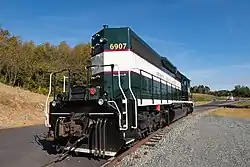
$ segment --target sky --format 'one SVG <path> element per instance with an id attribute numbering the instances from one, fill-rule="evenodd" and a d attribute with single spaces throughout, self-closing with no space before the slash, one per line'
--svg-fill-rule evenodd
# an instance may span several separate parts
<path id="1" fill-rule="evenodd" d="M 107 24 L 111 27 L 121 27 L 126 26 L 130 27 L 156 51 L 162 56 L 166 57 L 183 73 L 191 79 L 192 85 L 204 84 L 209 86 L 212 90 L 225 89 L 232 89 L 237 84 L 250 86 L 250 0 L 136 0 L 117 1 L 107 0 L 94 0 L 96 1 L 72 0 L 68 1 L 64 0 L 1 0 L 0 21 L 2 27 L 8 29 L 11 33 L 19 36 L 24 40 L 32 40 L 38 44 L 45 42 L 56 44 L 64 40 L 72 46 L 77 44 L 90 42 L 91 36 L 96 32 L 101 29 L 103 24 Z"/>

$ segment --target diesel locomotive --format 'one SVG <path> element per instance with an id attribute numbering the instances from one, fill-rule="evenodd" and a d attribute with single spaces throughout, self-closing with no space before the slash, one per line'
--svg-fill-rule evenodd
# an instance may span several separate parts
<path id="1" fill-rule="evenodd" d="M 125 147 L 145 137 L 154 131 L 180 118 L 185 116 L 193 111 L 193 103 L 191 99 L 190 88 L 190 80 L 183 74 L 165 57 L 160 56 L 129 27 L 110 28 L 105 24 L 102 29 L 93 35 L 91 41 L 91 64 L 86 67 L 87 83 L 83 85 L 73 85 L 71 80 L 72 76 L 70 69 L 52 73 L 50 75 L 49 95 L 46 102 L 45 115 L 46 117 L 45 124 L 48 129 L 48 135 L 58 150 L 66 150 L 91 154 L 95 156 L 114 156 Z M 59 91 L 55 78 L 59 76 L 63 77 L 63 81 L 62 90 Z M 53 99 L 49 100 L 52 93 Z M 62 72 L 64 75 L 57 75 Z"/>

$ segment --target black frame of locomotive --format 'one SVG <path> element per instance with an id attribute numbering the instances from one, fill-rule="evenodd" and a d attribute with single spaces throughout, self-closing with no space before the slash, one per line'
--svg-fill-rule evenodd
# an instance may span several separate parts
<path id="1" fill-rule="evenodd" d="M 108 124 L 106 124 L 109 117 L 105 118 L 104 114 L 105 115 L 109 115 L 111 113 L 100 113 L 84 111 L 79 110 L 75 113 L 71 112 L 65 112 L 66 110 L 58 113 L 53 111 L 56 111 L 52 108 L 57 106 L 59 110 L 64 108 L 64 103 L 72 102 L 74 104 L 75 102 L 80 103 L 85 107 L 91 106 L 95 107 L 100 106 L 99 107 L 105 107 L 111 110 L 112 106 L 105 97 L 106 93 L 105 91 L 102 96 L 100 93 L 98 99 L 89 99 L 89 94 L 87 93 L 89 89 L 90 77 L 87 77 L 87 87 L 85 87 L 84 98 L 73 100 L 71 98 L 71 93 L 73 92 L 71 86 L 71 69 L 65 69 L 60 71 L 54 72 L 50 74 L 50 89 L 49 93 L 50 95 L 53 87 L 53 101 L 49 102 L 50 106 L 49 118 L 49 123 L 52 123 L 52 127 L 49 128 L 48 138 L 53 141 L 57 151 L 61 151 L 69 145 L 70 145 L 68 150 L 72 150 L 77 144 L 87 138 L 89 140 L 96 140 L 91 143 L 88 140 L 87 148 L 89 149 L 95 147 L 96 141 L 98 146 L 103 145 L 103 153 L 99 148 L 95 148 L 95 151 L 92 150 L 95 156 L 105 156 L 105 144 L 106 146 L 105 140 L 101 142 L 101 139 L 107 137 L 105 133 L 105 129 Z M 73 144 L 70 140 L 75 132 L 70 132 L 70 138 L 67 142 L 63 140 L 64 141 L 58 142 L 64 134 L 59 134 L 60 129 L 59 125 L 61 120 L 59 119 L 61 118 L 54 115 L 64 115 L 65 113 L 68 117 L 68 123 L 80 117 L 89 118 L 99 116 L 101 115 L 103 120 L 96 120 L 94 124 L 98 126 L 93 133 L 90 129 L 86 129 L 86 124 L 82 135 L 77 136 L 81 138 L 77 140 L 73 140 Z M 57 94 L 56 88 L 58 85 L 56 81 L 56 75 L 67 71 L 68 71 L 68 87 L 67 98 L 61 94 Z M 121 132 L 117 131 L 116 126 L 112 126 L 114 135 L 118 136 L 119 141 L 116 141 L 117 137 L 113 139 L 114 141 L 108 143 L 118 143 L 112 146 L 118 149 L 122 144 L 123 139 Z M 93 67 L 105 67 L 110 66 L 112 71 L 112 76 L 114 76 L 113 69 L 115 65 L 111 64 L 109 65 L 91 65 L 86 67 L 87 71 L 87 76 L 89 76 L 90 69 Z M 120 122 L 120 117 L 117 116 L 117 112 L 118 108 L 113 107 L 113 116 L 115 121 L 113 121 L 114 125 L 118 122 L 118 125 Z M 104 99 L 103 104 L 99 105 L 95 102 L 100 99 Z M 104 136 L 98 141 L 97 136 L 102 136 L 100 135 Z M 75 127 L 75 122 L 72 126 L 72 128 L 77 128 Z M 103 134 L 101 134 L 102 127 L 104 130 Z M 112 80 L 112 88 L 114 83 Z M 119 122 L 115 120 L 119 118 Z M 111 138 L 109 141 L 113 140 Z M 63 144 L 64 146 L 60 146 Z"/>
<path id="2" fill-rule="evenodd" d="M 60 105 L 63 106 L 63 102 L 71 101 L 71 92 L 72 94 L 71 87 L 71 73 L 70 69 L 64 69 L 66 70 L 59 71 L 52 74 L 53 85 L 53 95 L 54 99 L 50 104 L 51 108 L 52 103 L 55 102 Z M 59 73 L 65 72 L 63 71 L 68 71 L 68 93 L 67 91 L 68 97 L 66 98 L 55 98 L 59 96 L 56 95 L 57 92 L 55 87 L 57 86 L 56 81 L 56 75 Z M 135 138 L 135 132 L 133 128 L 133 131 L 131 127 L 132 126 L 128 126 L 128 131 L 125 131 L 127 137 L 127 141 L 133 138 L 133 135 Z M 112 70 L 112 79 L 114 76 L 113 70 L 114 66 L 113 64 L 109 65 L 93 65 L 86 67 L 87 71 L 87 75 L 89 75 L 90 70 L 88 70 L 92 67 L 103 67 L 110 66 Z M 169 124 L 172 119 L 170 115 L 169 116 L 170 112 L 166 112 L 165 114 L 167 114 L 166 117 L 167 118 L 166 123 Z M 78 98 L 78 101 L 89 101 L 89 99 L 86 93 L 83 99 L 79 100 Z M 130 121 L 134 122 L 135 121 L 135 115 L 133 115 L 138 113 L 131 114 L 133 113 L 131 113 Z M 140 138 L 145 137 L 145 136 L 148 132 L 145 134 L 144 130 L 143 132 L 140 132 L 140 136 L 137 136 Z M 57 125 L 59 117 L 58 119 L 57 117 L 56 124 L 51 128 L 56 129 L 58 125 Z M 82 115 L 86 117 L 89 117 L 88 113 L 84 113 L 84 111 L 82 111 Z M 89 83 L 90 77 L 88 77 L 87 80 L 88 80 L 86 90 L 88 90 Z M 77 114 L 71 113 L 67 116 L 69 116 L 72 118 Z M 153 77 L 160 78 L 156 76 L 147 72 L 149 74 L 152 76 L 152 81 L 153 79 Z M 84 136 L 87 138 L 89 138 L 89 134 L 85 133 Z M 57 139 L 57 134 L 55 134 L 55 144 L 58 140 Z M 98 155 L 98 151 L 95 151 L 94 154 L 97 155 Z M 104 100 L 105 98 L 105 97 L 100 95 L 99 98 L 103 97 Z M 51 115 L 55 114 L 53 113 L 55 112 L 50 112 Z M 134 132 L 131 133 L 129 129 L 130 129 Z M 141 72 L 145 72 L 147 71 L 141 70 Z M 112 83 L 112 87 L 114 83 L 114 81 L 113 80 Z M 123 143 L 120 140 L 119 144 Z M 117 111 L 114 111 L 114 113 L 117 113 Z M 114 138 L 115 141 L 118 138 Z M 63 148 L 59 148 L 58 150 L 62 149 Z M 130 123 L 128 123 L 128 125 L 132 124 Z M 142 85 L 140 84 L 141 85 L 140 87 L 142 88 Z M 122 131 L 118 132 L 121 133 L 122 133 Z M 102 155 L 100 152 L 99 155 Z M 122 122 L 118 122 L 121 123 L 122 125 Z M 72 146 L 73 146 L 74 142 L 73 145 L 71 142 Z M 117 117 L 117 115 L 114 116 Z M 99 123 L 98 121 L 97 125 Z M 150 134 L 152 132 L 151 130 Z M 111 99 L 114 100 L 116 99 Z M 145 107 L 140 107 L 143 108 Z M 138 126 L 137 129 L 139 128 Z M 152 129 L 155 130 L 157 129 Z M 102 142 L 101 140 L 100 143 Z"/>
<path id="3" fill-rule="evenodd" d="M 57 95 L 61 95 L 62 94 L 57 94 L 56 87 L 58 85 L 56 81 L 56 75 L 60 73 L 66 72 L 67 70 L 68 74 L 68 77 L 67 75 L 68 80 L 67 83 L 68 81 L 67 88 L 68 86 L 67 99 L 69 101 L 71 101 L 71 94 L 72 90 L 71 83 L 71 70 L 68 68 L 60 71 L 54 72 L 51 73 L 51 82 L 52 80 L 50 87 L 50 93 L 52 90 L 51 86 L 52 88 L 53 86 L 53 101 L 58 100 L 58 97 Z M 111 80 L 112 94 L 111 98 L 113 101 L 114 97 L 114 93 L 113 95 L 114 89 L 114 66 L 116 65 L 112 64 L 108 64 L 110 65 L 90 65 L 86 66 L 86 77 L 87 75 L 86 83 L 86 87 L 84 87 L 86 90 L 90 88 L 91 88 L 90 82 L 91 84 L 90 69 L 93 67 L 98 67 L 98 68 L 102 67 L 106 67 L 110 66 L 111 68 L 112 82 Z M 83 99 L 86 100 L 87 100 L 89 96 L 86 91 L 86 95 L 88 95 Z M 65 100 L 65 96 L 62 96 L 64 98 L 62 99 L 61 100 L 61 96 L 59 96 L 60 97 L 59 100 L 67 101 Z M 102 94 L 106 94 L 107 92 L 102 91 Z M 77 85 L 76 87 L 78 87 Z"/>
<path id="4" fill-rule="evenodd" d="M 64 107 L 64 103 L 67 102 L 66 103 L 71 101 L 73 102 L 75 100 L 71 100 L 71 92 L 72 94 L 71 85 L 71 70 L 69 69 L 65 69 L 60 71 L 51 73 L 51 79 L 53 83 L 51 81 L 50 90 L 53 86 L 53 101 L 50 102 L 50 107 L 54 108 L 57 104 L 60 108 Z M 71 144 L 68 140 L 67 142 L 63 141 L 61 144 L 57 143 L 60 139 L 61 137 L 57 134 L 60 130 L 56 128 L 59 128 L 58 124 L 60 123 L 60 117 L 58 117 L 53 121 L 51 117 L 52 116 L 53 117 L 58 112 L 50 112 L 50 122 L 55 123 L 49 128 L 54 130 L 54 135 L 52 135 L 54 137 L 54 142 L 57 151 L 61 151 L 69 145 L 70 145 L 69 151 L 70 150 L 80 142 L 86 138 L 91 138 L 90 134 L 87 134 L 92 131 L 87 132 L 87 129 L 85 129 L 82 136 L 77 136 L 82 138 L 73 141 Z M 118 138 L 114 138 L 113 141 L 114 139 L 117 143 L 117 147 L 119 147 L 119 144 L 125 145 L 128 143 L 133 141 L 133 137 L 140 138 L 138 139 L 145 137 L 148 133 L 143 131 L 136 137 L 135 134 L 135 130 L 128 126 L 126 131 L 125 132 L 118 130 L 116 136 L 120 136 L 120 141 L 118 142 Z M 61 96 L 61 94 L 57 94 L 56 87 L 57 86 L 58 86 L 57 82 L 56 77 L 57 74 L 65 72 L 66 70 L 68 73 L 68 86 L 67 99 L 65 96 Z M 83 113 L 76 112 L 78 113 L 72 113 L 66 112 L 63 114 L 66 114 L 70 119 L 81 116 L 82 117 L 90 117 L 89 113 L 90 114 L 94 114 L 93 113 L 81 112 Z M 110 66 L 112 70 L 112 77 L 114 77 L 114 75 L 113 71 L 114 65 L 112 64 L 110 65 L 94 65 L 88 66 L 86 67 L 87 71 L 87 77 L 89 74 L 90 68 L 93 67 L 103 67 Z M 97 156 L 105 156 L 105 152 L 102 154 L 98 147 L 98 149 L 92 153 Z M 82 100 L 78 99 L 77 101 L 80 102 L 89 101 L 88 95 L 87 92 Z M 170 119 L 169 112 L 167 112 L 167 124 L 171 123 L 170 122 Z M 132 117 L 128 118 L 133 122 L 138 120 L 135 120 L 135 116 L 131 113 Z M 120 106 L 114 110 L 114 117 L 118 118 L 117 117 L 117 111 L 115 110 L 119 110 Z M 88 90 L 89 82 L 90 78 L 88 77 L 87 81 L 88 79 L 86 90 Z M 126 133 L 127 138 L 125 138 L 121 137 L 123 135 L 121 134 Z M 101 133 L 101 129 L 97 132 L 93 132 L 96 137 L 96 133 Z M 101 141 L 101 137 L 99 143 L 103 142 L 104 148 L 105 146 L 105 141 Z M 98 120 L 96 124 L 98 125 L 102 123 Z M 99 98 L 103 97 L 103 99 L 107 100 L 104 96 L 100 96 Z M 88 145 L 87 148 L 91 148 L 93 146 Z M 127 131 L 130 131 L 130 128 L 133 132 L 132 133 Z M 153 78 L 154 77 L 158 77 L 151 74 Z M 106 124 L 103 124 L 104 128 L 105 129 Z M 114 83 L 114 81 L 113 80 L 112 83 L 112 87 Z M 109 100 L 114 100 L 117 102 L 114 98 Z M 115 127 L 113 131 L 117 131 Z M 59 146 L 63 143 L 64 146 Z M 74 135 L 72 134 L 71 134 L 70 138 Z M 124 144 L 122 144 L 123 139 L 124 140 Z M 122 121 L 117 124 L 121 123 L 121 125 L 122 125 Z M 130 125 L 129 121 L 127 125 Z M 107 120 L 103 121 L 106 123 Z M 141 70 L 142 71 L 146 72 L 147 71 Z M 55 104 L 53 106 L 53 103 L 57 103 Z M 49 134 L 51 135 L 51 131 Z M 97 99 L 93 100 L 96 101 Z M 110 102 L 105 101 L 108 103 Z M 123 128 L 122 126 L 120 127 Z M 98 152 L 99 149 L 99 154 Z"/>

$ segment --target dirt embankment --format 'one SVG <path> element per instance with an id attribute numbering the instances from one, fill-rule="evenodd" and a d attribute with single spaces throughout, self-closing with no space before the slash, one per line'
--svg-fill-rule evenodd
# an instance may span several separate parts
<path id="1" fill-rule="evenodd" d="M 44 120 L 44 112 L 43 114 L 46 97 L 46 96 L 30 92 L 30 91 L 23 90 L 19 88 L 14 88 L 0 83 L 0 129 L 3 128 L 7 128 L 25 126 L 37 124 L 43 124 Z"/>

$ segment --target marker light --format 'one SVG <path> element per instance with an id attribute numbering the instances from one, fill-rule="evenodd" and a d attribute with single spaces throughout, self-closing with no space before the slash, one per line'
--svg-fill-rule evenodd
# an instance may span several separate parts
<path id="1" fill-rule="evenodd" d="M 98 102 L 99 105 L 103 105 L 104 101 L 103 99 L 99 99 Z"/>
<path id="2" fill-rule="evenodd" d="M 53 101 L 52 103 L 52 107 L 53 105 L 55 108 L 56 104 L 56 101 Z"/>
<path id="3" fill-rule="evenodd" d="M 90 88 L 89 91 L 90 94 L 93 95 L 96 93 L 96 89 L 94 88 Z"/>

